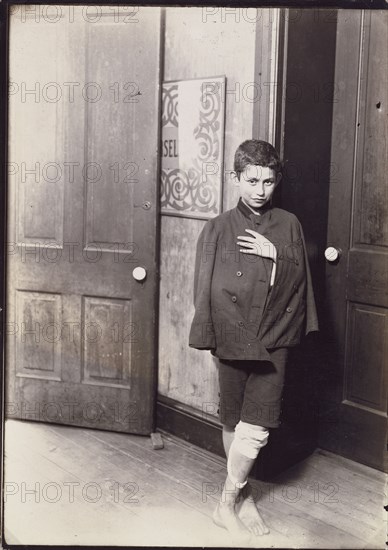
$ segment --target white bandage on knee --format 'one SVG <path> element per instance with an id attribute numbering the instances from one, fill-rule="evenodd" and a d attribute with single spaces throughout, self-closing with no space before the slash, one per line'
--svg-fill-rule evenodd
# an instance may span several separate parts
<path id="1" fill-rule="evenodd" d="M 252 459 L 256 458 L 261 448 L 267 444 L 268 440 L 269 432 L 267 428 L 240 421 L 235 428 L 235 436 L 232 444 L 234 445 L 236 450 L 241 454 Z"/>
<path id="2" fill-rule="evenodd" d="M 236 470 L 238 470 L 239 454 L 251 459 L 254 459 L 258 456 L 260 449 L 266 445 L 268 441 L 269 432 L 267 428 L 250 424 L 240 421 L 235 428 L 235 435 L 229 451 L 227 466 L 228 476 L 237 488 L 243 488 L 246 484 L 248 480 L 239 481 L 236 476 Z"/>

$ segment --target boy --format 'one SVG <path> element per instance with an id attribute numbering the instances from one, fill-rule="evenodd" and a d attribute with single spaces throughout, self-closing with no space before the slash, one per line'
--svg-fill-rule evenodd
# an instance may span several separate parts
<path id="1" fill-rule="evenodd" d="M 278 427 L 285 370 L 288 348 L 297 345 L 303 332 L 307 334 L 318 329 L 318 325 L 310 274 L 302 228 L 296 217 L 287 211 L 271 207 L 271 198 L 281 178 L 281 162 L 275 149 L 267 141 L 247 140 L 240 145 L 235 153 L 233 179 L 239 187 L 240 198 L 236 207 L 208 221 L 198 238 L 194 285 L 195 313 L 190 332 L 189 346 L 208 350 L 219 359 L 220 419 L 223 426 L 223 442 L 227 460 L 227 476 L 221 498 L 213 517 L 215 523 L 240 536 L 261 535 L 269 532 L 257 509 L 248 485 L 242 492 L 260 449 L 268 442 L 269 428 Z M 235 507 L 239 495 L 243 498 L 239 515 Z"/>

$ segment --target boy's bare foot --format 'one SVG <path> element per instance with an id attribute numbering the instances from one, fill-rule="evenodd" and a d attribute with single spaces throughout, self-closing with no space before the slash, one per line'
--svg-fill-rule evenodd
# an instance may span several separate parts
<path id="1" fill-rule="evenodd" d="M 257 536 L 261 536 L 269 533 L 270 531 L 260 514 L 257 508 L 254 500 L 251 495 L 243 500 L 239 513 L 242 521 L 249 531 L 253 534 Z"/>
<path id="2" fill-rule="evenodd" d="M 213 520 L 215 524 L 222 528 L 227 529 L 234 539 L 238 540 L 241 543 L 245 542 L 248 543 L 250 539 L 250 532 L 246 528 L 243 523 L 238 517 L 233 507 L 229 506 L 224 506 L 218 503 L 213 514 Z"/>

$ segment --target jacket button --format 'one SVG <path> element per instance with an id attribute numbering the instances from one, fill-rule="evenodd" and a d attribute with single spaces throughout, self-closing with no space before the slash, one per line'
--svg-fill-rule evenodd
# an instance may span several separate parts
<path id="1" fill-rule="evenodd" d="M 241 277 L 242 276 L 242 272 L 241 271 L 237 271 L 236 275 L 239 277 Z"/>
<path id="2" fill-rule="evenodd" d="M 287 307 L 286 310 L 289 314 L 290 313 L 293 311 L 293 308 L 291 307 Z"/>
<path id="3" fill-rule="evenodd" d="M 231 298 L 232 302 L 236 302 L 237 301 L 237 297 L 236 296 L 232 296 Z"/>
<path id="4" fill-rule="evenodd" d="M 242 327 L 244 326 L 244 322 L 243 321 L 239 321 L 238 324 L 241 328 Z"/>

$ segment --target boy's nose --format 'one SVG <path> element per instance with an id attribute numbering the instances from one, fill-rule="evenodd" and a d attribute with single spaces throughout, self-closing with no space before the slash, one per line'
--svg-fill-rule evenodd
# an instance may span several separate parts
<path id="1" fill-rule="evenodd" d="M 263 196 L 264 194 L 264 184 L 262 183 L 258 183 L 257 188 L 257 193 L 258 195 Z"/>

